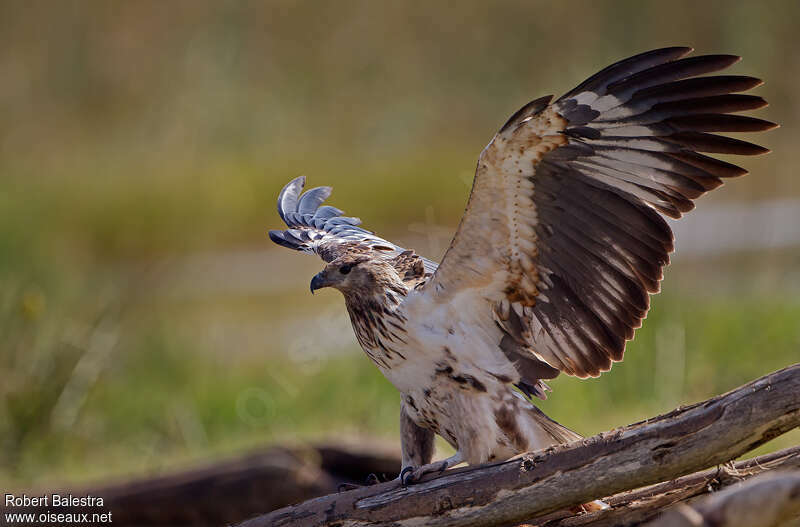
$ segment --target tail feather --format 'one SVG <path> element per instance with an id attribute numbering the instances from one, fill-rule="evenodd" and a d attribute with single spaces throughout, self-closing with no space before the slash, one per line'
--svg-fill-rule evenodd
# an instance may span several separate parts
<path id="1" fill-rule="evenodd" d="M 532 404 L 532 414 L 539 427 L 545 431 L 552 439 L 554 444 L 560 444 L 567 443 L 583 439 L 583 436 L 560 424 L 546 415 L 536 406 Z"/>

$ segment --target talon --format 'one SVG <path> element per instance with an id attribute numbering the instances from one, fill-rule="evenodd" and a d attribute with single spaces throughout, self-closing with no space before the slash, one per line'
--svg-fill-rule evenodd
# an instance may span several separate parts
<path id="1" fill-rule="evenodd" d="M 367 486 L 371 486 L 380 483 L 380 480 L 376 474 L 372 473 L 370 473 L 367 477 L 365 481 L 365 485 Z"/>
<path id="2" fill-rule="evenodd" d="M 414 478 L 413 477 L 414 468 L 409 466 L 410 467 L 404 467 L 401 471 L 399 476 L 401 483 L 402 487 L 407 487 L 409 483 L 413 483 Z"/>
<path id="3" fill-rule="evenodd" d="M 441 467 L 439 470 L 439 474 L 443 473 L 448 467 L 448 463 L 446 460 L 442 462 Z"/>

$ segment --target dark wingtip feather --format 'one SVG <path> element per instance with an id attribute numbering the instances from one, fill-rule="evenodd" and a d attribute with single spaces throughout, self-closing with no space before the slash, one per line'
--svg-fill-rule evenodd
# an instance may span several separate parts
<path id="1" fill-rule="evenodd" d="M 701 169 L 718 178 L 729 178 L 740 177 L 749 174 L 747 170 L 737 165 L 695 152 L 675 152 L 666 154 L 669 156 L 675 158 Z"/>
<path id="2" fill-rule="evenodd" d="M 722 70 L 739 61 L 742 58 L 734 55 L 700 55 L 681 59 L 657 65 L 624 78 L 608 85 L 608 92 L 619 96 L 630 95 L 639 90 L 653 86 Z"/>
<path id="3" fill-rule="evenodd" d="M 762 129 L 765 131 L 773 130 L 779 128 L 780 128 L 780 124 L 768 121 L 762 120 L 762 122 L 767 124 L 768 126 L 769 127 Z"/>
<path id="4" fill-rule="evenodd" d="M 675 115 L 684 114 L 684 115 L 704 113 L 729 113 L 760 109 L 768 106 L 768 102 L 759 96 L 740 94 L 725 94 L 707 97 L 689 98 L 655 104 L 648 113 L 659 113 Z"/>
<path id="5" fill-rule="evenodd" d="M 730 59 L 729 66 L 739 62 L 742 60 L 742 56 L 730 54 L 717 55 L 720 57 L 726 57 Z"/>
<path id="6" fill-rule="evenodd" d="M 742 97 L 749 97 L 751 102 L 750 108 L 743 108 L 752 110 L 765 108 L 769 105 L 768 101 L 759 96 L 739 96 Z M 742 101 L 745 99 L 738 99 Z"/>
<path id="7" fill-rule="evenodd" d="M 723 114 L 693 114 L 667 118 L 664 122 L 673 126 L 680 131 L 711 132 L 749 132 L 766 131 L 771 130 L 777 127 L 775 123 L 757 118 L 746 116 Z"/>
<path id="8" fill-rule="evenodd" d="M 769 149 L 755 144 L 733 138 L 698 132 L 680 132 L 669 136 L 665 136 L 664 139 L 678 144 L 698 152 L 718 153 L 744 155 L 760 155 L 768 153 Z"/>
<path id="9" fill-rule="evenodd" d="M 730 75 L 717 75 L 713 76 L 696 77 L 675 81 L 638 90 L 632 97 L 631 101 L 651 100 L 654 104 L 683 99 L 734 93 L 747 91 L 763 84 L 762 80 L 754 77 Z"/>
<path id="10" fill-rule="evenodd" d="M 560 97 L 558 101 L 564 100 L 584 91 L 592 91 L 605 93 L 607 87 L 611 84 L 650 67 L 679 59 L 695 50 L 690 47 L 673 46 L 647 51 L 617 62 L 603 69 Z"/>

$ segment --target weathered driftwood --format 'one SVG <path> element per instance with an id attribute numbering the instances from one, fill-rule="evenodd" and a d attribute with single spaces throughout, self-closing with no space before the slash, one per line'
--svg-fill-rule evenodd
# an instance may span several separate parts
<path id="1" fill-rule="evenodd" d="M 693 505 L 680 504 L 670 510 L 658 519 L 648 525 L 648 527 L 772 527 L 785 526 L 800 521 L 800 470 L 781 473 L 765 474 L 711 496 Z"/>
<path id="2" fill-rule="evenodd" d="M 772 471 L 800 470 L 800 445 L 776 452 L 724 465 L 658 484 L 604 498 L 605 502 L 610 505 L 609 509 L 589 514 L 576 514 L 574 510 L 567 509 L 529 520 L 526 525 L 541 527 L 616 527 L 641 524 L 658 516 L 667 508 L 678 503 L 692 503 L 696 500 L 706 497 L 709 493 L 718 491 Z"/>
<path id="3" fill-rule="evenodd" d="M 577 442 L 533 453 L 506 462 L 459 470 L 404 488 L 389 483 L 326 496 L 251 519 L 240 525 L 247 527 L 282 525 L 312 526 L 407 525 L 447 526 L 476 525 L 507 525 L 623 491 L 659 482 L 729 461 L 765 442 L 800 425 L 800 363 L 761 378 L 728 393 L 647 421 L 605 433 Z"/>

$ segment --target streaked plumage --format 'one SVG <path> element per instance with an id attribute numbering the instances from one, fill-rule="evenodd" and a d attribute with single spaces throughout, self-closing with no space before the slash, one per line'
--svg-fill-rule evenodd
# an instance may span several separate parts
<path id="1" fill-rule="evenodd" d="M 648 313 L 650 293 L 657 293 L 673 246 L 673 235 L 662 215 L 677 218 L 694 207 L 694 199 L 722 184 L 722 179 L 746 174 L 742 168 L 699 152 L 752 155 L 768 152 L 762 147 L 713 132 L 749 132 L 773 129 L 773 123 L 732 113 L 767 106 L 761 97 L 738 94 L 762 83 L 755 77 L 708 75 L 740 60 L 727 54 L 684 58 L 692 49 L 675 47 L 647 52 L 609 66 L 557 100 L 537 98 L 514 114 L 481 153 L 466 213 L 440 265 L 374 235 L 338 209 L 322 205 L 332 189 L 322 186 L 301 194 L 305 178 L 294 179 L 280 193 L 277 210 L 289 229 L 270 232 L 270 239 L 283 246 L 319 255 L 328 265 L 312 282 L 312 289 L 329 285 L 342 291 L 359 343 L 402 395 L 404 465 L 417 467 L 429 461 L 431 432 L 439 433 L 459 451 L 453 462 L 483 463 L 580 437 L 546 417 L 529 401 L 531 396 L 545 397 L 544 381 L 563 373 L 580 377 L 597 376 L 622 359 L 625 346 Z"/>

